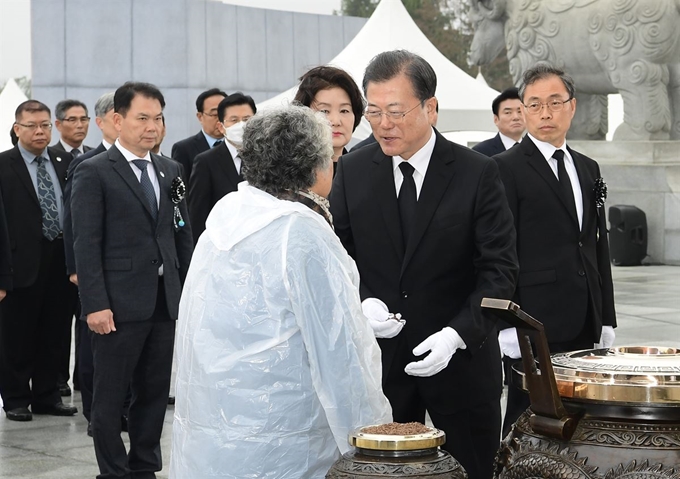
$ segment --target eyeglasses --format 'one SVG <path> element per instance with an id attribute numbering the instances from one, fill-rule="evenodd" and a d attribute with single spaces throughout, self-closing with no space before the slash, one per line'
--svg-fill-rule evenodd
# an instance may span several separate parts
<path id="1" fill-rule="evenodd" d="M 570 98 L 564 101 L 555 99 L 545 103 L 537 102 L 533 102 L 527 105 L 524 105 L 527 110 L 530 114 L 537 114 L 542 111 L 545 105 L 551 112 L 556 112 L 561 111 L 566 103 L 570 102 L 574 98 Z"/>
<path id="2" fill-rule="evenodd" d="M 364 113 L 365 118 L 372 124 L 379 124 L 382 120 L 383 114 L 387 118 L 394 123 L 399 123 L 403 120 L 405 116 L 419 106 L 423 105 L 424 101 L 421 101 L 412 108 L 404 112 L 388 111 L 384 112 L 379 110 L 366 110 Z"/>
<path id="3" fill-rule="evenodd" d="M 204 115 L 209 117 L 214 118 L 218 117 L 218 113 L 216 112 L 200 112 Z"/>
<path id="4" fill-rule="evenodd" d="M 65 122 L 72 124 L 81 123 L 85 124 L 90 122 L 90 117 L 84 116 L 82 117 L 71 117 L 65 118 L 60 121 Z"/>
<path id="5" fill-rule="evenodd" d="M 31 131 L 35 131 L 39 128 L 45 131 L 48 131 L 52 129 L 52 123 L 47 122 L 39 124 L 33 124 L 35 123 L 27 124 L 22 124 L 17 122 L 16 124 L 27 129 Z"/>
<path id="6" fill-rule="evenodd" d="M 225 126 L 229 126 L 240 122 L 246 122 L 252 117 L 250 116 L 246 116 L 242 117 L 232 117 L 224 119 L 223 123 Z"/>

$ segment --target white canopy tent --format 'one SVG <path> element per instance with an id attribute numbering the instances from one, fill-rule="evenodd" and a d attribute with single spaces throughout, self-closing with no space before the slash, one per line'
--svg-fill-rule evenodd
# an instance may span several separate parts
<path id="1" fill-rule="evenodd" d="M 9 132 L 13 125 L 15 120 L 15 110 L 21 103 L 27 100 L 26 96 L 16 83 L 14 79 L 9 79 L 0 94 L 0 151 L 5 151 L 12 148 Z"/>
<path id="2" fill-rule="evenodd" d="M 368 21 L 352 41 L 328 64 L 346 70 L 360 86 L 365 68 L 371 59 L 381 52 L 399 49 L 404 49 L 418 54 L 430 63 L 437 74 L 438 84 L 436 94 L 439 104 L 438 128 L 441 132 L 474 130 L 496 132 L 492 117 L 491 103 L 499 93 L 470 76 L 443 56 L 419 29 L 400 0 L 382 0 Z M 297 90 L 296 86 L 258 105 L 262 109 L 291 102 Z M 370 127 L 364 118 L 354 135 L 358 139 L 365 138 L 371 132 Z"/>

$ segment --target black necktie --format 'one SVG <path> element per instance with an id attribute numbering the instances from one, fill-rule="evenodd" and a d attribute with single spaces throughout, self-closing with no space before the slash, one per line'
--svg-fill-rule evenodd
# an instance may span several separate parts
<path id="1" fill-rule="evenodd" d="M 215 141 L 212 146 L 212 148 L 219 146 L 222 142 L 223 144 L 223 140 L 219 139 L 220 140 Z"/>
<path id="2" fill-rule="evenodd" d="M 151 163 L 142 159 L 132 160 L 132 161 L 141 171 L 140 183 L 142 190 L 151 210 L 153 219 L 156 220 L 158 212 L 158 207 L 156 195 L 148 173 L 147 166 Z"/>
<path id="3" fill-rule="evenodd" d="M 415 215 L 417 200 L 416 186 L 413 177 L 414 168 L 407 162 L 402 162 L 399 166 L 403 175 L 403 181 L 398 196 L 398 202 L 401 220 L 402 232 L 404 243 L 406 245 L 411 232 Z"/>
<path id="4" fill-rule="evenodd" d="M 577 219 L 577 213 L 572 185 L 564 163 L 564 151 L 558 149 L 554 152 L 552 157 L 557 160 L 558 168 L 558 178 L 563 191 L 562 191 L 570 211 Z"/>

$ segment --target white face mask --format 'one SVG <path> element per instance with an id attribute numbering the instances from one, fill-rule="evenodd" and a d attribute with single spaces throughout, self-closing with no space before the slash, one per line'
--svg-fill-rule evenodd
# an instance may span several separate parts
<path id="1" fill-rule="evenodd" d="M 243 135 L 244 132 L 245 122 L 241 121 L 236 123 L 225 129 L 225 138 L 231 143 L 238 148 L 242 147 Z"/>

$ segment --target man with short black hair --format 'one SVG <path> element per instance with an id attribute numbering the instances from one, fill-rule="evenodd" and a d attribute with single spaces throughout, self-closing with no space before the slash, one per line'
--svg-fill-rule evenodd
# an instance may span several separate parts
<path id="1" fill-rule="evenodd" d="M 11 286 L 0 306 L 0 391 L 8 420 L 30 421 L 33 414 L 73 416 L 78 410 L 62 403 L 57 383 L 58 367 L 67 341 L 70 337 L 70 326 L 76 303 L 76 290 L 66 276 L 62 231 L 64 218 L 62 192 L 65 186 L 66 171 L 72 158 L 69 153 L 49 147 L 52 126 L 49 107 L 38 101 L 29 100 L 19 105 L 16 111 L 14 129 L 19 141 L 13 149 L 0 153 L 0 187 L 12 251 Z"/>
<path id="2" fill-rule="evenodd" d="M 201 125 L 201 130 L 195 135 L 179 141 L 172 146 L 171 153 L 171 157 L 182 165 L 184 171 L 183 176 L 185 183 L 189 184 L 193 168 L 193 164 L 194 160 L 197 155 L 214 147 L 223 141 L 223 137 L 218 125 L 218 105 L 228 94 L 217 88 L 213 88 L 203 92 L 197 97 L 196 104 L 197 111 L 196 116 Z"/>
<path id="3" fill-rule="evenodd" d="M 67 99 L 59 102 L 55 108 L 55 125 L 60 134 L 60 140 L 52 146 L 53 148 L 63 151 L 70 152 L 74 158 L 92 149 L 92 148 L 82 143 L 88 134 L 90 119 L 86 105 L 78 100 Z"/>
<path id="4" fill-rule="evenodd" d="M 186 204 L 175 185 L 181 173 L 181 167 L 170 159 L 150 153 L 157 140 L 165 103 L 162 93 L 152 84 L 127 81 L 114 95 L 114 123 L 119 137 L 109 150 L 81 163 L 75 171 L 71 204 L 76 265 L 83 314 L 91 331 L 94 366 L 94 390 L 91 419 L 91 426 L 101 478 L 152 478 L 161 468 L 160 438 L 169 394 L 175 326 L 182 286 L 188 267 L 192 250 L 192 240 Z M 129 386 L 132 392 L 128 423 L 131 450 L 127 454 L 121 435 L 120 415 Z"/>
<path id="5" fill-rule="evenodd" d="M 496 154 L 501 153 L 511 148 L 520 141 L 525 129 L 524 119 L 517 87 L 512 87 L 505 90 L 492 101 L 492 110 L 495 124 L 498 129 L 498 134 L 494 137 L 476 144 L 472 149 L 490 157 Z"/>
<path id="6" fill-rule="evenodd" d="M 241 138 L 245 124 L 257 111 L 254 100 L 250 97 L 240 92 L 236 92 L 223 99 L 218 106 L 218 128 L 226 140 L 214 148 L 200 154 L 195 158 L 193 171 L 189 184 L 188 197 L 190 214 L 195 244 L 205 228 L 205 222 L 214 205 L 225 195 L 236 190 L 239 182 L 244 181 L 241 172 L 241 160 L 238 156 L 238 151 L 241 146 Z"/>

